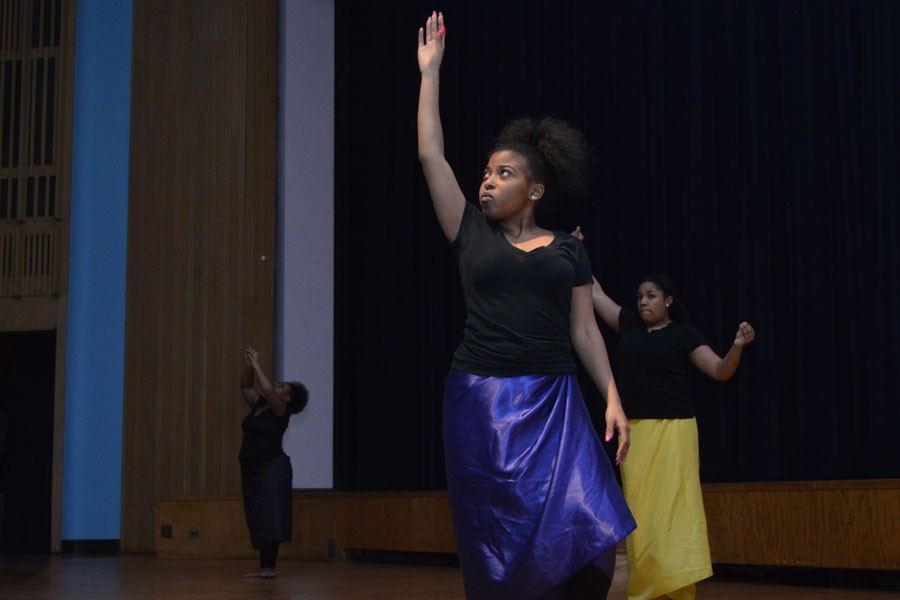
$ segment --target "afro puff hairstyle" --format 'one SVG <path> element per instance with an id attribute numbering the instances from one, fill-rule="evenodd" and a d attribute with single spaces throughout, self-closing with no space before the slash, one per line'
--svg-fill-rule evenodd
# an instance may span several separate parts
<path id="1" fill-rule="evenodd" d="M 527 117 L 511 120 L 495 139 L 489 155 L 504 150 L 515 152 L 525 159 L 529 167 L 532 182 L 543 184 L 545 189 L 541 204 L 546 204 L 547 199 L 562 199 L 566 201 L 581 202 L 587 194 L 589 186 L 588 172 L 592 162 L 591 152 L 581 132 L 559 119 L 548 117 L 536 120 Z"/>
<path id="2" fill-rule="evenodd" d="M 297 381 L 290 381 L 289 384 L 291 388 L 290 396 L 291 400 L 287 406 L 288 412 L 292 415 L 300 413 L 307 406 L 308 400 L 308 390 L 303 384 Z"/>

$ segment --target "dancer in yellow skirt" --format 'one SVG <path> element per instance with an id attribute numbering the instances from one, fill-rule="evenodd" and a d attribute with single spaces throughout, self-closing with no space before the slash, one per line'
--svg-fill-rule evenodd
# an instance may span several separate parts
<path id="1" fill-rule="evenodd" d="M 639 526 L 626 541 L 629 599 L 671 598 L 675 600 L 689 600 L 695 597 L 695 583 L 712 575 L 706 523 L 699 477 L 699 452 L 696 419 L 632 419 L 632 452 L 621 470 L 625 497 Z"/>
<path id="2" fill-rule="evenodd" d="M 723 358 L 713 351 L 701 333 L 689 324 L 671 279 L 661 274 L 645 278 L 638 288 L 636 312 L 623 308 L 608 297 L 595 278 L 592 291 L 595 311 L 620 337 L 616 352 L 616 377 L 623 405 L 631 420 L 631 448 L 628 460 L 621 468 L 625 497 L 637 523 L 637 528 L 626 540 L 629 600 L 664 598 L 675 600 L 693 600 L 696 594 L 695 583 L 712 575 L 708 538 L 700 484 L 698 434 L 688 375 L 694 367 L 715 380 L 724 381 L 732 377 L 738 366 L 743 348 L 754 339 L 754 329 L 746 321 L 740 324 L 731 347 Z"/>

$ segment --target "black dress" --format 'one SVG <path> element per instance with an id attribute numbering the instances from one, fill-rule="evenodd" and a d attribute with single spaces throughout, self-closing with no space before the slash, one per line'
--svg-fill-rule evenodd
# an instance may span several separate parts
<path id="1" fill-rule="evenodd" d="M 239 455 L 242 477 L 242 486 L 245 514 L 253 548 L 258 549 L 276 542 L 290 542 L 292 537 L 292 470 L 290 459 L 282 450 L 282 440 L 290 418 L 289 413 L 280 417 L 268 409 L 256 416 L 256 411 L 266 405 L 266 399 L 260 398 L 242 422 L 243 439 Z"/>

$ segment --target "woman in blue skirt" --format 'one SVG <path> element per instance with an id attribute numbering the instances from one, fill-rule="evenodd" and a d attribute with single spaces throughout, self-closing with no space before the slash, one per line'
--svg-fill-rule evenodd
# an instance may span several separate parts
<path id="1" fill-rule="evenodd" d="M 444 444 L 448 489 L 459 556 L 468 600 L 508 600 L 606 598 L 615 562 L 615 546 L 635 527 L 601 443 L 594 430 L 578 386 L 573 349 L 606 400 L 606 442 L 618 433 L 617 463 L 625 459 L 629 446 L 629 430 L 592 308 L 590 262 L 582 242 L 566 233 L 544 229 L 535 223 L 535 209 L 553 198 L 564 198 L 582 183 L 588 156 L 582 136 L 566 124 L 553 119 L 512 121 L 501 133 L 484 169 L 478 206 L 467 202 L 445 157 L 439 109 L 439 69 L 447 40 L 443 16 L 435 12 L 419 30 L 418 57 L 421 79 L 418 113 L 418 152 L 438 220 L 456 255 L 467 308 L 466 327 L 446 381 L 444 403 Z"/>

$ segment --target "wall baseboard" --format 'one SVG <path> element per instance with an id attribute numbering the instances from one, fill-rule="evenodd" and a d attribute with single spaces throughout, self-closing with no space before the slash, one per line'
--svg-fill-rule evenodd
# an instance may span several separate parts
<path id="1" fill-rule="evenodd" d="M 445 491 L 372 492 L 364 493 L 321 491 L 294 491 L 293 540 L 281 546 L 279 557 L 312 560 L 343 560 L 348 551 L 370 551 L 451 554 L 456 552 L 448 499 Z M 156 500 L 155 519 L 156 550 L 159 557 L 252 557 L 257 555 L 251 545 L 246 525 L 241 496 L 160 498 Z"/>
<path id="2" fill-rule="evenodd" d="M 61 554 L 118 554 L 120 551 L 120 539 L 96 539 L 94 540 L 61 540 Z"/>
<path id="3" fill-rule="evenodd" d="M 900 479 L 760 483 L 704 484 L 703 492 L 708 524 L 710 546 L 713 563 L 842 569 L 899 570 L 900 563 Z"/>
<path id="4" fill-rule="evenodd" d="M 703 485 L 712 557 L 714 564 L 864 570 L 900 570 L 900 479 L 880 480 L 718 484 Z M 374 492 L 294 491 L 293 541 L 282 546 L 281 557 L 308 560 L 341 560 L 358 552 L 453 554 L 457 552 L 446 491 Z M 159 498 L 156 502 L 156 551 L 160 557 L 256 557 L 247 532 L 240 495 L 215 497 Z"/>

